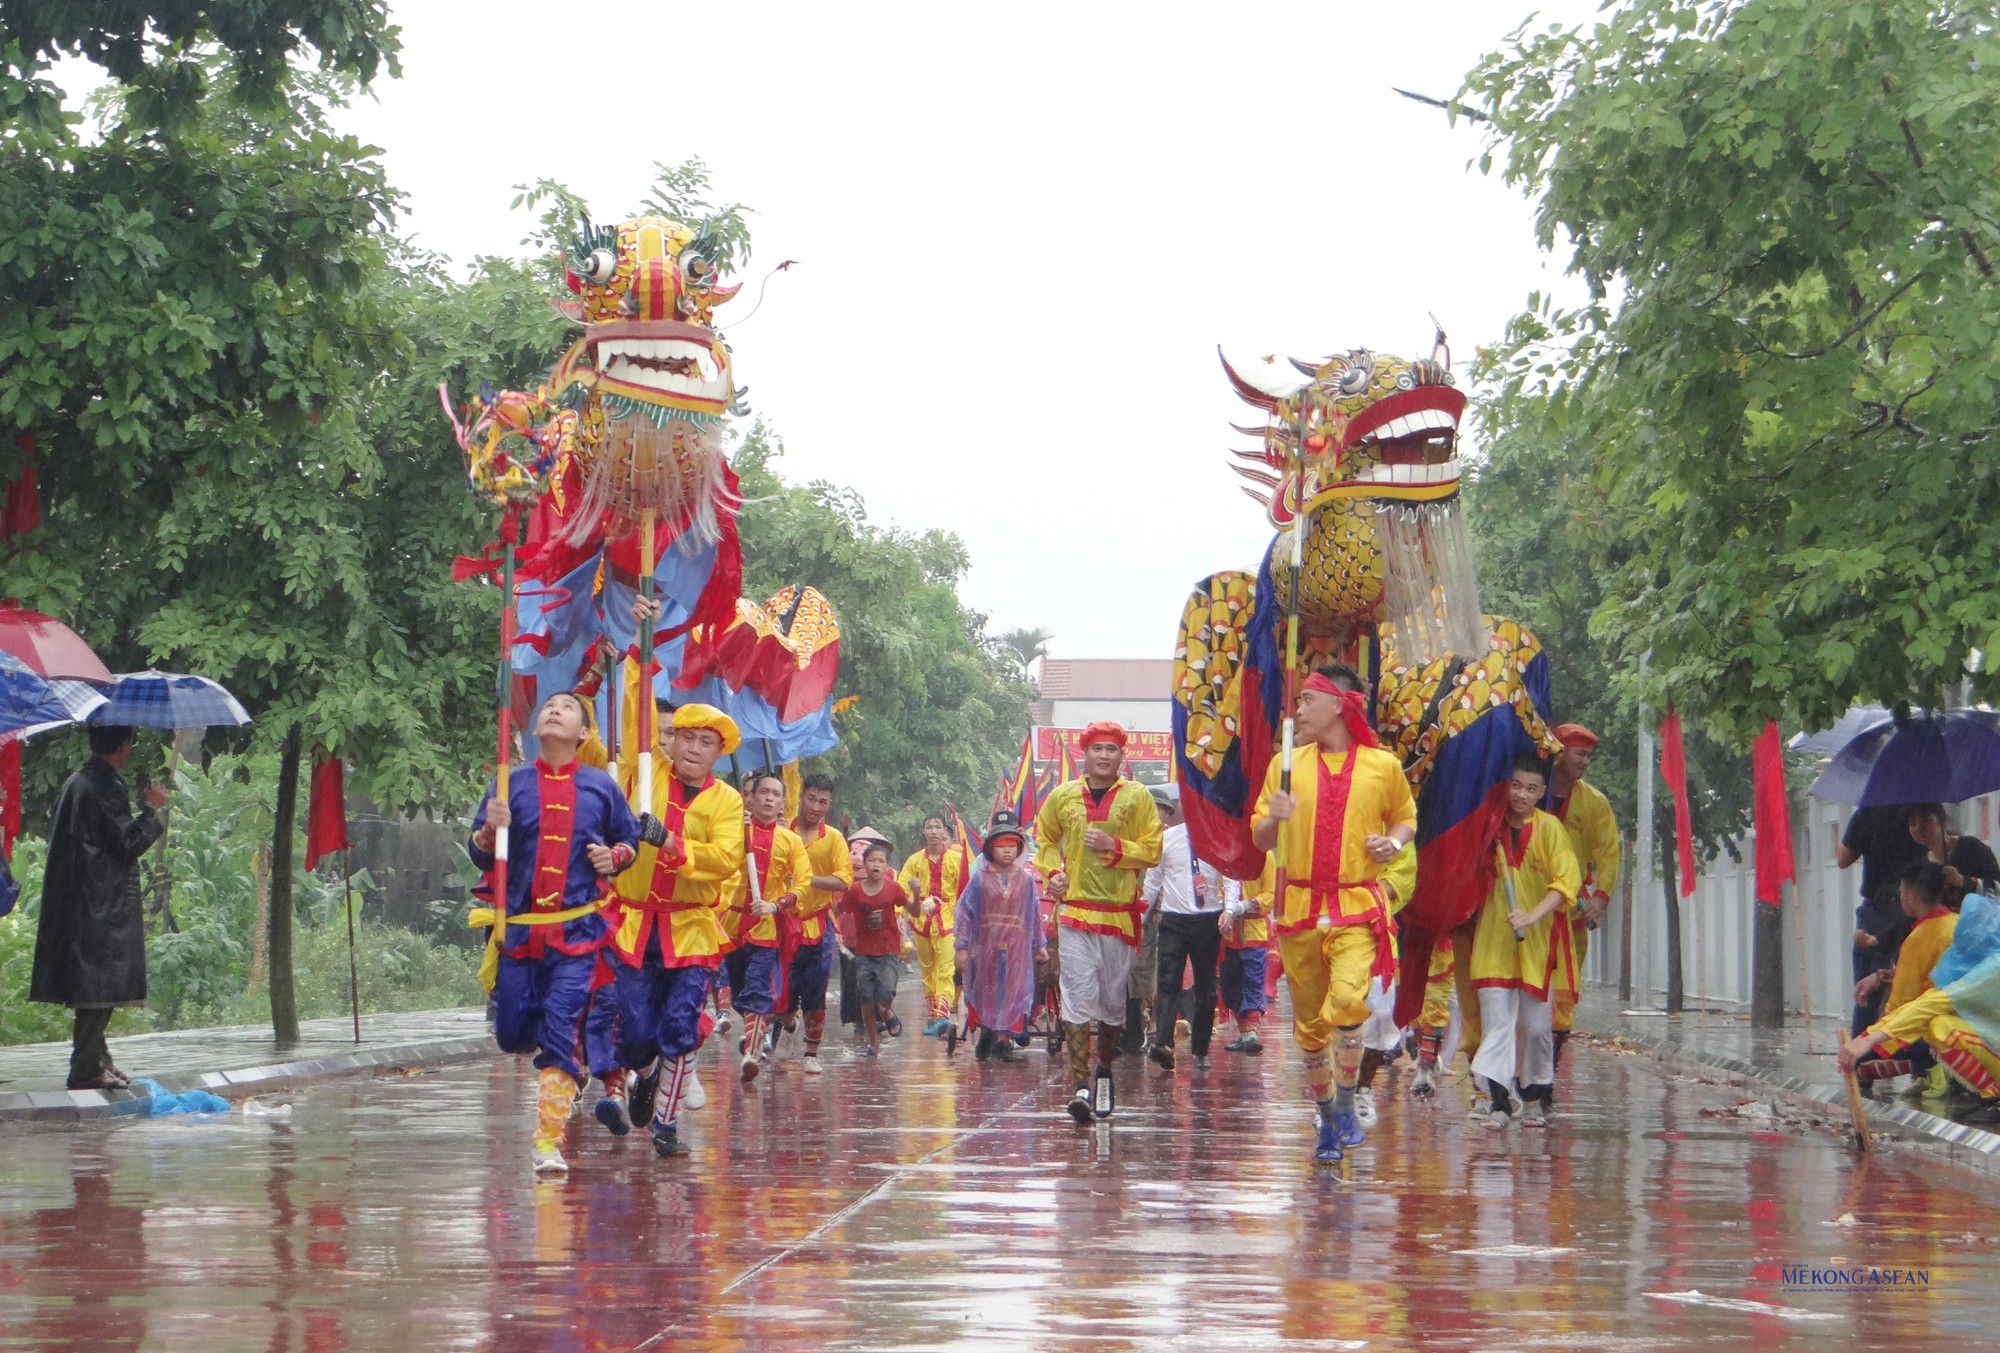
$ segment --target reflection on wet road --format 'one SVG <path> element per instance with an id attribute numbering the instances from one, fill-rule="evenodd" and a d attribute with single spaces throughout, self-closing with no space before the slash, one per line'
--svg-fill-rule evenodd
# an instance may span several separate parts
<path id="1" fill-rule="evenodd" d="M 1111 1124 L 1076 1128 L 1039 1049 L 1018 1065 L 981 1065 L 909 1036 L 871 1065 L 835 1051 L 816 1080 L 781 1061 L 747 1092 L 705 1058 L 709 1105 L 691 1118 L 692 1158 L 661 1163 L 641 1134 L 615 1142 L 587 1119 L 572 1124 L 568 1181 L 537 1184 L 527 1167 L 533 1072 L 510 1059 L 427 1075 L 328 1084 L 297 1095 L 290 1120 L 168 1121 L 8 1134 L 0 1164 L 0 1348 L 223 1349 L 659 1348 L 1254 1347 L 1649 1349 L 1720 1339 L 1777 1348 L 1980 1346 L 2000 1313 L 1995 1214 L 1974 1183 L 1913 1155 L 1860 1162 L 1831 1133 L 1773 1131 L 1715 1112 L 1741 1096 L 1671 1080 L 1645 1059 L 1573 1044 L 1557 1132 L 1487 1132 L 1464 1123 L 1462 1090 L 1418 1107 L 1388 1073 L 1380 1127 L 1341 1173 L 1311 1166 L 1309 1108 L 1296 1098 L 1295 1052 L 1217 1056 L 1205 1074 L 1120 1062 L 1119 1112 Z M 1929 1269 L 1928 1291 L 1782 1291 L 1784 1265 L 1851 1268 Z"/>

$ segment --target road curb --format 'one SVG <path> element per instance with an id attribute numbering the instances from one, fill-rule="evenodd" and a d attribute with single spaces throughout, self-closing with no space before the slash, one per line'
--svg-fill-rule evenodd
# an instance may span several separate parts
<path id="1" fill-rule="evenodd" d="M 149 1077 L 171 1093 L 205 1090 L 233 1101 L 309 1083 L 396 1068 L 442 1066 L 499 1055 L 489 1035 L 467 1037 L 414 1041 L 301 1060 L 211 1072 L 168 1074 Z M 0 1123 L 54 1124 L 109 1120 L 150 1114 L 152 1095 L 138 1090 L 52 1090 L 0 1092 Z"/>
<path id="2" fill-rule="evenodd" d="M 1849 1123 L 1845 1087 L 1822 1085 L 1766 1071 L 1738 1059 L 1718 1054 L 1695 1052 L 1623 1026 L 1607 1032 L 1591 1031 L 1598 1039 L 1630 1046 L 1672 1069 L 1699 1076 L 1722 1074 L 1739 1090 L 1769 1095 L 1844 1127 Z M 1910 1146 L 1955 1165 L 1989 1176 L 2000 1177 L 2000 1135 L 1898 1104 L 1870 1101 L 1863 1102 L 1872 1127 L 1891 1141 Z"/>

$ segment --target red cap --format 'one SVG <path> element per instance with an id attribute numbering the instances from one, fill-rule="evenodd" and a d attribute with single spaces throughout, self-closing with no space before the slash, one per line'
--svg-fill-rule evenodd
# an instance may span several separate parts
<path id="1" fill-rule="evenodd" d="M 1599 743 L 1599 737 L 1585 726 L 1575 723 L 1566 723 L 1555 727 L 1552 731 L 1557 740 L 1565 747 L 1593 748 Z"/>
<path id="2" fill-rule="evenodd" d="M 1086 749 L 1097 742 L 1113 742 L 1123 749 L 1128 741 L 1126 730 L 1118 723 L 1106 720 L 1092 722 L 1084 731 L 1080 739 L 1080 745 Z"/>

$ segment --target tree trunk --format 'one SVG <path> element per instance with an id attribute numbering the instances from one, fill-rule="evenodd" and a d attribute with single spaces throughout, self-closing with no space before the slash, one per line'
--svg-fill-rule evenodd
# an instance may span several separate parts
<path id="1" fill-rule="evenodd" d="M 268 919 L 269 992 L 274 1036 L 279 1047 L 291 1046 L 300 1038 L 292 960 L 294 904 L 293 895 L 293 851 L 297 805 L 297 784 L 301 753 L 301 734 L 295 726 L 287 735 L 283 744 L 277 791 L 272 848 L 271 891 Z"/>
<path id="2" fill-rule="evenodd" d="M 1753 903 L 1753 968 L 1752 1025 L 1758 1028 L 1782 1028 L 1785 1022 L 1783 969 L 1784 965 L 1782 912 L 1779 906 L 1759 901 Z"/>
<path id="3" fill-rule="evenodd" d="M 1667 975 L 1666 1011 L 1670 1014 L 1682 1013 L 1685 1004 L 1683 974 L 1680 899 L 1677 874 L 1678 863 L 1676 850 L 1663 851 L 1664 879 L 1666 910 Z"/>

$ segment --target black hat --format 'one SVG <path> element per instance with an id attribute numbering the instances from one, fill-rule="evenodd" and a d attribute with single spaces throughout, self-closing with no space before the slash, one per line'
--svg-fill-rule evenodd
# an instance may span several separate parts
<path id="1" fill-rule="evenodd" d="M 1012 836 L 1020 848 L 1025 849 L 1027 844 L 1027 836 L 1014 812 L 1007 809 L 1001 809 L 995 813 L 985 833 L 982 850 L 990 860 L 992 848 L 1000 838 Z"/>

